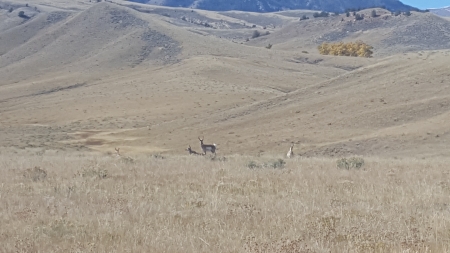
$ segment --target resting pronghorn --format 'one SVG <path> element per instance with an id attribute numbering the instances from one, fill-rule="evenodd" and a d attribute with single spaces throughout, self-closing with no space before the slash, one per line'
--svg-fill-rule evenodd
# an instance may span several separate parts
<path id="1" fill-rule="evenodd" d="M 203 137 L 201 140 L 200 137 L 198 137 L 199 141 L 200 141 L 201 147 L 203 151 L 203 154 L 206 155 L 206 152 L 209 151 L 215 155 L 216 155 L 216 151 L 215 153 L 216 148 L 216 144 L 203 144 Z"/>
<path id="2" fill-rule="evenodd" d="M 294 144 L 292 144 L 287 154 L 288 159 L 289 158 L 292 158 L 294 155 L 293 150 Z"/>
<path id="3" fill-rule="evenodd" d="M 190 144 L 186 150 L 187 151 L 188 151 L 190 155 L 204 155 L 202 154 L 192 150 Z"/>

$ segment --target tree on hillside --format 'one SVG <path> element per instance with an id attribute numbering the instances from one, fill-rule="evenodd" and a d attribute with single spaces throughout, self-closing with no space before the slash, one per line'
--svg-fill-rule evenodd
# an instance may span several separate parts
<path id="1" fill-rule="evenodd" d="M 371 18 L 372 16 L 373 18 L 378 16 L 375 10 L 372 10 L 371 14 Z"/>
<path id="2" fill-rule="evenodd" d="M 361 41 L 355 41 L 357 42 L 342 43 L 344 42 L 336 43 L 323 43 L 318 47 L 319 53 L 325 55 L 345 56 L 360 57 L 368 57 L 366 58 L 372 57 L 373 51 L 372 52 L 373 47 Z"/>
<path id="3" fill-rule="evenodd" d="M 27 19 L 30 18 L 26 15 L 25 15 L 24 11 L 20 11 L 18 14 L 19 17 Z"/>
<path id="4" fill-rule="evenodd" d="M 255 30 L 252 35 L 252 38 L 255 38 L 260 37 L 260 32 L 256 30 Z"/>
<path id="5" fill-rule="evenodd" d="M 356 14 L 355 19 L 356 20 L 363 20 L 364 18 L 364 14 Z"/>

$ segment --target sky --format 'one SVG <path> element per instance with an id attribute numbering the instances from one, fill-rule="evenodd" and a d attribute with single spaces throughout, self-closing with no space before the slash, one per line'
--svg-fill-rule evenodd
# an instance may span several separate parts
<path id="1" fill-rule="evenodd" d="M 450 6 L 450 1 L 448 0 L 401 0 L 402 3 L 421 9 L 432 8 L 438 8 L 443 7 Z"/>

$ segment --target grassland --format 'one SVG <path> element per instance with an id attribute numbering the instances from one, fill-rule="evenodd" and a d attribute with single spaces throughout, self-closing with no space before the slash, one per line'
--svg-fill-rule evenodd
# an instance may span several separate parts
<path id="1" fill-rule="evenodd" d="M 335 159 L 297 157 L 287 160 L 283 168 L 249 168 L 248 164 L 270 164 L 280 158 L 235 156 L 213 160 L 207 157 L 170 156 L 166 157 L 137 157 L 133 161 L 109 156 L 76 155 L 68 154 L 33 156 L 0 156 L 1 175 L 0 182 L 0 230 L 1 252 L 446 252 L 450 250 L 449 182 L 448 159 L 418 160 L 413 159 L 397 160 L 366 158 L 363 168 L 347 170 L 337 168 Z"/>

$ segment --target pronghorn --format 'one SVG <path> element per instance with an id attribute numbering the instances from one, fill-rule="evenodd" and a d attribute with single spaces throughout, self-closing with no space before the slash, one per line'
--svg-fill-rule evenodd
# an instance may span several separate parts
<path id="1" fill-rule="evenodd" d="M 115 148 L 116 154 L 116 156 L 121 158 L 125 161 L 129 162 L 133 162 L 136 161 L 132 158 L 128 156 L 122 156 L 119 151 L 121 149 L 119 148 Z"/>
<path id="2" fill-rule="evenodd" d="M 186 150 L 187 151 L 188 151 L 190 155 L 204 155 L 201 153 L 199 153 L 191 149 L 191 148 L 190 144 Z"/>
<path id="3" fill-rule="evenodd" d="M 200 141 L 201 147 L 203 151 L 203 154 L 206 155 L 206 152 L 209 151 L 215 155 L 216 155 L 216 151 L 215 153 L 216 148 L 216 144 L 203 144 L 203 137 L 201 140 L 200 137 L 198 137 L 199 141 Z"/>
<path id="4" fill-rule="evenodd" d="M 290 148 L 287 154 L 287 158 L 292 158 L 294 156 L 293 149 L 294 145 L 293 143 L 290 147 Z"/>

